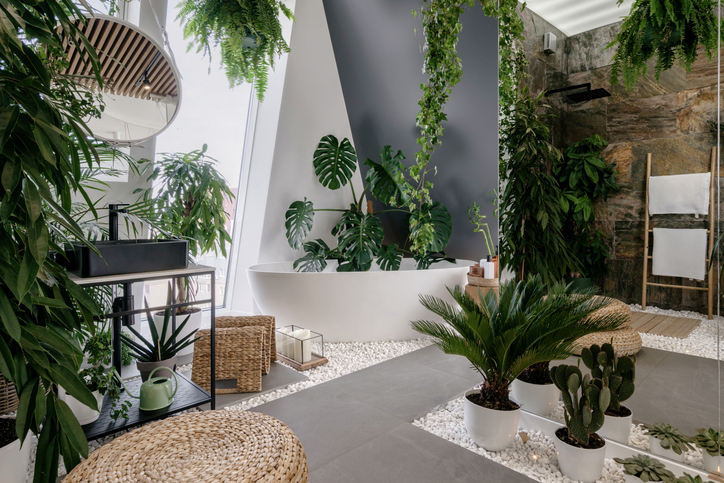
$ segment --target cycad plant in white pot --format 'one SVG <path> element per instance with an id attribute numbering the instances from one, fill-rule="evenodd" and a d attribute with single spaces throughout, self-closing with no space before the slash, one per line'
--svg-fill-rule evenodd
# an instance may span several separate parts
<path id="1" fill-rule="evenodd" d="M 718 431 L 712 428 L 706 429 L 697 429 L 697 434 L 691 438 L 691 442 L 701 449 L 703 453 L 703 460 L 704 466 L 707 471 L 721 473 L 724 469 L 724 435 Z"/>
<path id="2" fill-rule="evenodd" d="M 228 216 L 223 203 L 232 201 L 235 197 L 222 174 L 215 168 L 218 162 L 205 154 L 208 147 L 205 143 L 201 149 L 186 153 L 162 153 L 154 162 L 153 171 L 148 180 L 153 182 L 153 186 L 144 192 L 145 200 L 156 199 L 158 218 L 153 222 L 169 235 L 189 241 L 189 255 L 193 261 L 205 254 L 212 252 L 217 255 L 227 256 L 226 246 L 232 242 L 226 227 Z M 177 278 L 175 303 L 185 303 L 195 300 L 198 287 L 193 278 Z M 180 334 L 182 338 L 199 328 L 201 323 L 202 313 L 198 306 L 177 308 L 176 315 L 189 316 L 189 321 L 184 332 Z M 157 312 L 154 318 L 156 329 L 160 331 L 164 316 L 164 312 Z M 192 344 L 179 353 L 180 355 L 190 354 L 193 350 Z"/>
<path id="3" fill-rule="evenodd" d="M 679 430 L 666 423 L 657 423 L 652 425 L 644 423 L 643 428 L 648 436 L 650 447 L 650 451 L 654 454 L 681 462 L 685 461 L 686 451 L 693 449 L 689 442 L 688 438 L 681 434 Z"/>
<path id="4" fill-rule="evenodd" d="M 630 398 L 634 392 L 635 370 L 634 357 L 623 356 L 616 357 L 612 344 L 606 343 L 599 347 L 596 343 L 589 348 L 581 349 L 581 359 L 590 370 L 594 380 L 599 381 L 599 388 L 607 387 L 611 394 L 609 406 L 603 409 L 606 417 L 603 426 L 598 433 L 602 437 L 628 444 L 632 420 L 632 411 L 620 403 Z"/>
<path id="5" fill-rule="evenodd" d="M 615 315 L 591 316 L 595 312 L 609 303 L 606 299 L 594 298 L 591 293 L 575 296 L 568 294 L 546 296 L 546 288 L 539 275 L 518 283 L 512 280 L 501 286 L 499 300 L 493 292 L 488 292 L 478 304 L 459 287 L 449 291 L 459 308 L 435 297 L 420 295 L 421 302 L 428 309 L 442 318 L 443 322 L 421 320 L 411 323 L 414 329 L 433 338 L 437 346 L 446 353 L 465 356 L 484 378 L 481 388 L 468 391 L 465 396 L 465 427 L 475 443 L 487 450 L 496 451 L 503 449 L 516 438 L 520 409 L 520 403 L 510 399 L 509 385 L 525 368 L 540 362 L 566 358 L 570 353 L 572 342 L 583 335 L 604 330 L 610 330 L 620 325 L 623 321 Z"/>

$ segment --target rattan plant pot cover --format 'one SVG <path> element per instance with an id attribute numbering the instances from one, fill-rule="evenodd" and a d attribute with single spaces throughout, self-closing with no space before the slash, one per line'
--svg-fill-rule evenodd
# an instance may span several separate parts
<path id="1" fill-rule="evenodd" d="M 8 414 L 16 411 L 18 407 L 19 401 L 17 395 L 16 388 L 13 383 L 6 379 L 0 373 L 0 415 Z"/>
<path id="2" fill-rule="evenodd" d="M 95 483 L 108 482 L 131 483 L 224 483 L 239 482 L 270 483 L 275 482 L 308 483 L 308 468 L 304 449 L 296 436 L 284 423 L 272 417 L 256 412 L 221 410 L 193 412 L 155 422 L 120 436 L 92 453 L 68 475 L 63 483 Z"/>

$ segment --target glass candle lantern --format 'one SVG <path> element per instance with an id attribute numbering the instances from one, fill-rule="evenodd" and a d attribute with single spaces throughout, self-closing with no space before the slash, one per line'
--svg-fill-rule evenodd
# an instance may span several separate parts
<path id="1" fill-rule="evenodd" d="M 316 332 L 293 325 L 289 325 L 277 329 L 276 340 L 276 349 L 278 354 L 302 364 L 308 363 L 315 359 L 324 358 L 323 336 Z"/>

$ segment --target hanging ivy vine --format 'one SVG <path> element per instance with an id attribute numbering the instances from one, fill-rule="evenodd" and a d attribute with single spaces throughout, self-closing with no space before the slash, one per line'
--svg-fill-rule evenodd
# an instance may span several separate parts
<path id="1" fill-rule="evenodd" d="M 696 60 L 698 44 L 702 44 L 710 61 L 717 48 L 717 20 L 715 12 L 715 2 L 711 0 L 636 0 L 633 5 L 630 14 L 625 18 L 621 30 L 616 37 L 605 49 L 618 47 L 612 59 L 611 78 L 612 84 L 618 84 L 621 77 L 627 90 L 631 90 L 639 78 L 646 75 L 648 69 L 647 62 L 655 57 L 655 76 L 658 81 L 662 72 L 672 67 L 676 60 L 686 71 L 690 71 L 692 63 Z M 624 0 L 618 0 L 619 6 Z"/>

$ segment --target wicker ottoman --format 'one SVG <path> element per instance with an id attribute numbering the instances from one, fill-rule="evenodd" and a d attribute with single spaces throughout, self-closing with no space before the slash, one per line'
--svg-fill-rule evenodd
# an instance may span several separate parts
<path id="1" fill-rule="evenodd" d="M 630 319 L 630 309 L 626 303 L 613 299 L 613 303 L 595 312 L 591 315 L 622 314 L 626 316 L 626 322 L 620 328 L 613 331 L 590 334 L 577 340 L 574 345 L 574 354 L 579 355 L 583 347 L 589 347 L 594 344 L 601 345 L 605 343 L 612 343 L 616 355 L 621 356 L 628 356 L 636 354 L 641 348 L 642 344 L 642 339 L 637 331 L 628 326 Z"/>
<path id="2" fill-rule="evenodd" d="M 189 413 L 155 422 L 121 436 L 95 451 L 69 474 L 64 483 L 126 482 L 131 483 L 264 482 L 308 483 L 308 468 L 305 453 L 299 440 L 283 422 L 266 415 L 252 412 L 219 410 Z"/>

